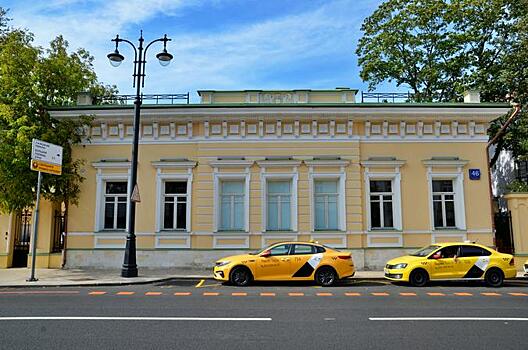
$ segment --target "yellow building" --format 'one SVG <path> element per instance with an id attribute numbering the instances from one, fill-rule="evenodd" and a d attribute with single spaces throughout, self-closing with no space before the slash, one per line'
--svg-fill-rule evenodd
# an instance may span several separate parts
<path id="1" fill-rule="evenodd" d="M 246 91 L 198 91 L 201 101 L 197 105 L 143 105 L 139 155 L 138 179 L 141 201 L 137 206 L 137 262 L 139 267 L 188 267 L 211 266 L 214 260 L 225 255 L 259 248 L 280 240 L 316 240 L 327 245 L 352 251 L 357 268 L 379 269 L 390 258 L 434 242 L 470 240 L 493 246 L 486 158 L 487 130 L 489 123 L 509 110 L 509 105 L 481 103 L 475 92 L 466 96 L 467 103 L 358 103 L 355 89 L 339 88 L 334 90 Z M 131 191 L 127 181 L 130 169 L 133 110 L 131 105 L 80 105 L 76 107 L 51 109 L 54 118 L 75 118 L 83 114 L 95 116 L 94 124 L 84 130 L 87 142 L 74 148 L 74 157 L 85 160 L 79 206 L 70 206 L 67 221 L 66 266 L 121 267 L 127 221 L 127 198 Z M 13 238 L 0 242 L 5 267 L 12 260 Z M 0 228 L 8 237 L 14 218 L 0 217 Z M 51 267 L 49 250 L 37 249 Z"/>

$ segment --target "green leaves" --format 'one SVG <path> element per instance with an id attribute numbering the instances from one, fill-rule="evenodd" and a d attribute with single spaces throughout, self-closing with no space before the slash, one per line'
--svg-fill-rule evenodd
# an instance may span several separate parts
<path id="1" fill-rule="evenodd" d="M 16 211 L 34 204 L 37 174 L 29 169 L 32 139 L 36 138 L 63 146 L 63 176 L 43 175 L 41 192 L 45 198 L 55 201 L 75 203 L 80 191 L 80 183 L 84 180 L 80 174 L 81 160 L 73 160 L 71 152 L 72 146 L 81 142 L 82 138 L 80 131 L 84 125 L 89 125 L 92 119 L 85 117 L 75 120 L 55 120 L 46 112 L 46 107 L 60 105 L 74 105 L 79 93 L 85 91 L 96 91 L 103 95 L 116 93 L 115 87 L 107 87 L 99 84 L 92 64 L 93 58 L 84 48 L 70 53 L 68 43 L 61 35 L 54 39 L 46 50 L 33 46 L 33 35 L 27 31 L 7 28 L 4 10 L 0 9 L 0 212 Z"/>

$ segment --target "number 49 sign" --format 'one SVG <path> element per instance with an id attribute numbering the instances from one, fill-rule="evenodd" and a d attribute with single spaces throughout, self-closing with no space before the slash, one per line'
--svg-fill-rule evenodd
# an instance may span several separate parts
<path id="1" fill-rule="evenodd" d="M 470 180 L 480 180 L 481 174 L 481 173 L 480 169 L 469 169 L 469 176 Z"/>

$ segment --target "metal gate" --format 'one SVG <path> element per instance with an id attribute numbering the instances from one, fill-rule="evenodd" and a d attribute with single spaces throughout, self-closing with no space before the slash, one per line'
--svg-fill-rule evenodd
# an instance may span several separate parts
<path id="1" fill-rule="evenodd" d="M 29 209 L 25 209 L 17 214 L 15 218 L 14 235 L 14 243 L 13 260 L 12 267 L 27 267 L 27 259 L 29 251 L 31 232 L 31 225 L 32 211 Z"/>
<path id="2" fill-rule="evenodd" d="M 496 241 L 497 250 L 503 253 L 514 254 L 514 247 L 512 227 L 511 218 L 511 212 L 509 211 L 495 213 L 494 221 L 495 219 L 495 227 L 496 231 L 495 233 Z"/>

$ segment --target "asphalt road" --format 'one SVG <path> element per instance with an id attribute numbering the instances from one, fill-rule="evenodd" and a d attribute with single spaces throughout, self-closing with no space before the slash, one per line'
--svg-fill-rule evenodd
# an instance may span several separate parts
<path id="1" fill-rule="evenodd" d="M 376 281 L 355 281 L 331 288 L 320 288 L 305 284 L 261 284 L 244 288 L 226 286 L 210 281 L 171 281 L 158 284 L 110 287 L 0 289 L 0 349 L 253 349 L 492 349 L 526 349 L 528 341 L 528 281 L 514 281 L 499 289 L 488 288 L 480 284 L 452 283 L 437 284 L 423 288 L 393 285 Z"/>

